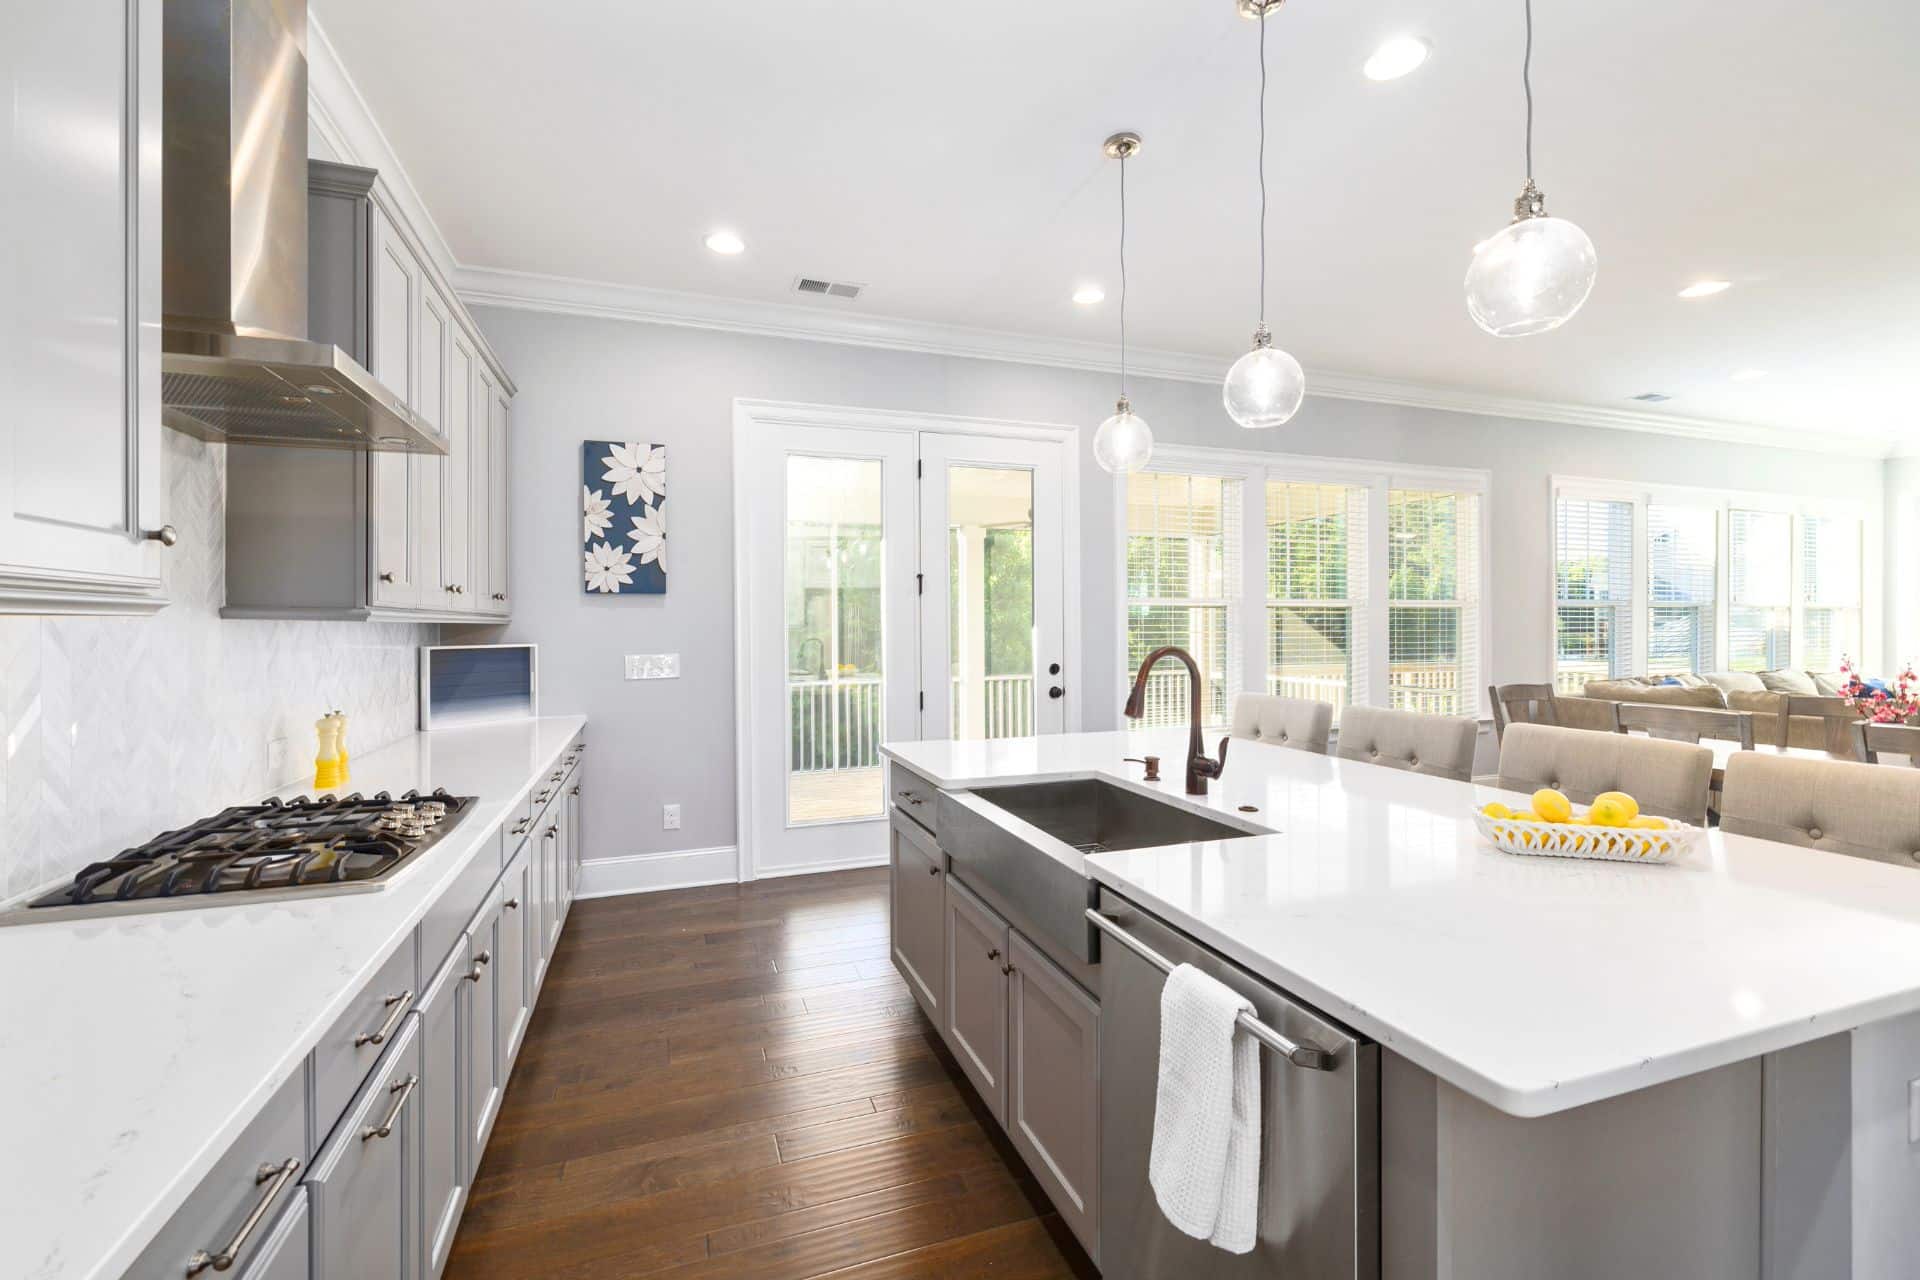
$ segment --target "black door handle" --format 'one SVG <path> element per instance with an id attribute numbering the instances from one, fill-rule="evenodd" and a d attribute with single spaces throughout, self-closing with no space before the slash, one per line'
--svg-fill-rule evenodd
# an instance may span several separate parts
<path id="1" fill-rule="evenodd" d="M 1052 699 L 1061 699 L 1064 695 L 1064 691 L 1059 685 L 1049 687 L 1048 696 Z"/>
<path id="2" fill-rule="evenodd" d="M 1060 663 L 1056 662 L 1049 665 L 1048 672 L 1051 676 L 1060 674 L 1061 668 Z"/>

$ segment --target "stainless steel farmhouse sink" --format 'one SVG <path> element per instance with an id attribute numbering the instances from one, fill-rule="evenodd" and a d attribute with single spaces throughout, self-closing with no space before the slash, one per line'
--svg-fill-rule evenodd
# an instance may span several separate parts
<path id="1" fill-rule="evenodd" d="M 1070 780 L 977 789 L 973 794 L 1084 854 L 1153 847 L 1179 843 L 1243 838 L 1260 832 L 1242 829 L 1100 779 Z"/>
<path id="2" fill-rule="evenodd" d="M 1042 936 L 1080 959 L 1090 961 L 1096 951 L 1084 915 L 1093 898 L 1083 859 L 1089 854 L 1200 841 L 1230 840 L 1271 833 L 1269 828 L 1208 815 L 1097 777 L 938 792 L 937 819 L 939 841 L 962 880 L 990 887 L 1019 919 L 1015 922 L 1031 936 Z"/>

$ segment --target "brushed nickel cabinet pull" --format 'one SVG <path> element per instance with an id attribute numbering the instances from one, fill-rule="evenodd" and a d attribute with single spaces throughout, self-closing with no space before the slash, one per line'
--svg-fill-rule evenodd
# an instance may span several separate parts
<path id="1" fill-rule="evenodd" d="M 484 968 L 491 960 L 490 952 L 483 950 L 476 955 L 474 965 L 471 971 L 465 975 L 465 980 L 478 983 L 483 976 Z"/>
<path id="2" fill-rule="evenodd" d="M 935 876 L 939 876 L 941 868 L 937 865 L 929 866 L 929 874 Z"/>
<path id="3" fill-rule="evenodd" d="M 399 1095 L 383 1121 L 378 1126 L 370 1126 L 362 1130 L 361 1138 L 363 1142 L 378 1138 L 385 1138 L 391 1135 L 393 1127 L 418 1084 L 418 1076 L 410 1074 L 404 1081 L 390 1087 L 389 1092 Z"/>
<path id="4" fill-rule="evenodd" d="M 548 789 L 536 793 L 535 800 L 536 804 L 544 804 L 547 800 L 551 798 L 552 790 Z"/>
<path id="5" fill-rule="evenodd" d="M 576 785 L 571 788 L 569 794 L 575 797 L 580 796 L 580 786 Z"/>
<path id="6" fill-rule="evenodd" d="M 499 602 L 503 602 L 506 601 L 507 597 L 505 593 L 497 592 L 492 594 L 492 599 Z"/>
<path id="7" fill-rule="evenodd" d="M 224 1249 L 216 1253 L 205 1250 L 196 1251 L 187 1262 L 186 1275 L 192 1277 L 204 1270 L 225 1271 L 230 1269 L 283 1190 L 290 1184 L 302 1165 L 300 1158 L 290 1157 L 278 1164 L 261 1164 L 256 1171 L 255 1185 L 271 1183 Z"/>
<path id="8" fill-rule="evenodd" d="M 374 1032 L 357 1035 L 353 1043 L 355 1048 L 383 1044 L 393 1033 L 409 1009 L 414 993 L 409 989 L 397 995 L 387 997 L 383 1004 L 392 1010 L 380 1028 Z"/>
<path id="9" fill-rule="evenodd" d="M 395 580 L 395 574 L 391 571 L 383 571 L 378 575 L 380 582 L 392 584 Z"/>
<path id="10" fill-rule="evenodd" d="M 1011 976 L 1015 971 L 1015 966 L 1008 962 L 1001 970 L 1004 976 Z"/>
<path id="11" fill-rule="evenodd" d="M 507 910 L 517 910 L 520 905 L 520 900 L 516 897 L 507 899 L 502 903 Z"/>
<path id="12" fill-rule="evenodd" d="M 157 529 L 143 531 L 142 536 L 143 540 L 155 541 L 166 547 L 172 547 L 178 544 L 178 531 L 170 524 L 166 524 Z"/>
<path id="13" fill-rule="evenodd" d="M 991 960 L 1000 958 L 1001 952 L 996 948 L 990 950 L 987 954 L 987 958 Z"/>
<path id="14" fill-rule="evenodd" d="M 524 835 L 528 831 L 532 824 L 532 818 L 522 818 L 512 829 L 511 834 L 516 835 Z"/>
<path id="15" fill-rule="evenodd" d="M 551 839 L 557 837 L 557 824 L 549 826 L 543 834 L 543 838 Z"/>

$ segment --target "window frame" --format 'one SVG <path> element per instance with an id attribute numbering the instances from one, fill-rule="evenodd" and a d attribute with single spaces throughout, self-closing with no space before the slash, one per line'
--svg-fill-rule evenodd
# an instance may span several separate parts
<path id="1" fill-rule="evenodd" d="M 1360 544 L 1364 549 L 1365 597 L 1350 600 L 1358 626 L 1352 641 L 1356 654 L 1351 705 L 1386 706 L 1389 694 L 1388 499 L 1389 490 L 1431 490 L 1473 495 L 1477 511 L 1471 591 L 1461 606 L 1477 632 L 1461 713 L 1488 723 L 1492 715 L 1485 696 L 1492 659 L 1487 583 L 1491 582 L 1492 520 L 1491 472 L 1485 469 L 1402 465 L 1362 460 L 1200 446 L 1157 444 L 1145 472 L 1231 477 L 1242 481 L 1241 591 L 1227 613 L 1240 653 L 1239 691 L 1265 691 L 1270 640 L 1268 632 L 1266 486 L 1270 482 L 1340 485 L 1366 489 L 1366 526 Z M 1114 579 L 1117 586 L 1115 660 L 1123 686 L 1135 675 L 1127 661 L 1127 475 L 1113 476 Z"/>
<path id="2" fill-rule="evenodd" d="M 1881 593 L 1873 589 L 1881 580 L 1881 508 L 1870 500 L 1839 497 L 1823 497 L 1551 475 L 1546 513 L 1549 624 L 1545 657 L 1550 681 L 1559 680 L 1557 641 L 1552 619 L 1558 604 L 1557 517 L 1561 500 L 1629 502 L 1633 508 L 1632 652 L 1626 665 L 1629 675 L 1646 674 L 1652 604 L 1649 598 L 1650 554 L 1647 515 L 1649 506 L 1688 507 L 1715 513 L 1715 587 L 1711 671 L 1729 671 L 1731 591 L 1731 513 L 1737 510 L 1789 516 L 1790 601 L 1789 664 L 1800 663 L 1806 650 L 1806 610 L 1820 605 L 1804 600 L 1800 542 L 1805 519 L 1813 517 L 1859 521 L 1860 533 L 1860 653 L 1851 655 L 1857 663 L 1876 670 L 1881 664 Z"/>

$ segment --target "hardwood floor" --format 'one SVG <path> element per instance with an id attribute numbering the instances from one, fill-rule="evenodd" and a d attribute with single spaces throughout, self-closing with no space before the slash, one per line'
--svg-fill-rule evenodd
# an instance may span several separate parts
<path id="1" fill-rule="evenodd" d="M 563 935 L 446 1269 L 450 1280 L 625 1280 L 629 1277 L 878 1280 L 891 1277 L 1091 1277 L 1097 1274 L 978 1101 L 887 958 L 887 873 L 877 870 L 577 902 Z"/>

